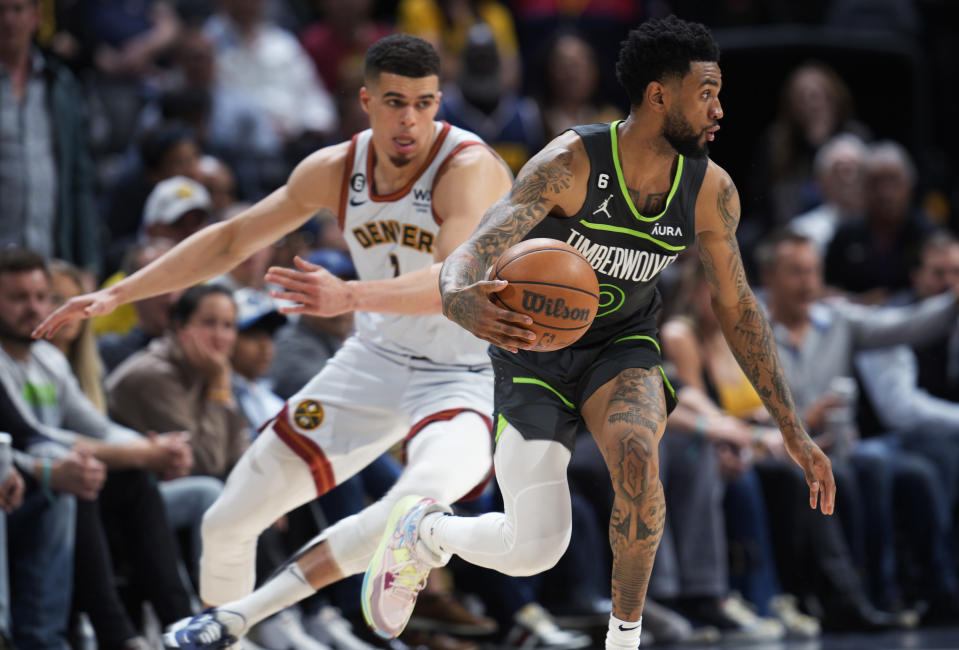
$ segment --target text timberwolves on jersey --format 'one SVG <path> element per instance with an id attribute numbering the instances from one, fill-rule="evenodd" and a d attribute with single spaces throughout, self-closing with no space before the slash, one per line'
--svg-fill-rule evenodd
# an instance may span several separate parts
<path id="1" fill-rule="evenodd" d="M 695 204 L 708 163 L 708 159 L 693 159 L 679 156 L 664 208 L 656 215 L 642 215 L 634 205 L 627 188 L 619 158 L 616 123 L 574 127 L 574 131 L 581 137 L 590 165 L 590 177 L 585 201 L 577 214 L 567 217 L 548 216 L 530 231 L 526 238 L 549 237 L 567 242 L 581 252 L 595 270 L 600 286 L 600 301 L 596 319 L 580 341 L 583 346 L 601 342 L 606 335 L 630 325 L 655 321 L 654 314 L 660 303 L 656 285 L 661 272 L 677 259 L 678 255 L 695 241 Z"/>

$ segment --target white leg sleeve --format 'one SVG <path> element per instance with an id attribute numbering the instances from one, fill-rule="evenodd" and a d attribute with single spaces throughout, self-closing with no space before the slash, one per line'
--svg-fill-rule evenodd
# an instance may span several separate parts
<path id="1" fill-rule="evenodd" d="M 203 517 L 202 530 L 203 549 L 200 564 L 200 596 L 205 603 L 217 605 L 236 600 L 250 593 L 255 585 L 255 555 L 258 535 L 283 514 L 316 497 L 316 485 L 307 465 L 276 436 L 268 427 L 253 443 L 231 472 L 221 495 Z"/>
<path id="2" fill-rule="evenodd" d="M 458 555 L 472 563 L 515 576 L 532 575 L 552 567 L 566 551 L 571 535 L 571 506 L 567 477 L 567 467 L 571 454 L 560 442 L 539 440 L 524 440 L 516 429 L 507 425 L 500 436 L 494 458 L 497 482 L 504 498 L 504 513 L 490 513 L 476 517 L 430 516 L 427 521 L 433 522 L 432 531 L 421 528 L 421 535 L 431 535 L 427 544 Z"/>
<path id="3" fill-rule="evenodd" d="M 413 494 L 430 497 L 442 503 L 453 503 L 468 493 L 489 475 L 492 459 L 489 427 L 477 413 L 465 411 L 450 420 L 434 422 L 428 425 L 411 440 L 407 449 L 408 462 L 396 484 L 382 499 L 356 514 L 341 520 L 325 531 L 321 537 L 327 540 L 333 557 L 346 576 L 365 571 L 380 539 L 393 505 L 402 497 Z"/>

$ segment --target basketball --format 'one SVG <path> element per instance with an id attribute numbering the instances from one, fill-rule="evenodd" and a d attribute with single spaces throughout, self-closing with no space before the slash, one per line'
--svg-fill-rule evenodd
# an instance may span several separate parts
<path id="1" fill-rule="evenodd" d="M 493 301 L 510 310 L 526 314 L 534 320 L 528 328 L 538 335 L 531 349 L 535 351 L 548 351 L 561 349 L 577 341 L 590 326 L 596 314 L 599 297 L 599 288 L 596 276 L 589 263 L 577 249 L 562 241 L 546 238 L 538 238 L 520 242 L 503 252 L 490 270 L 490 280 L 505 280 L 510 283 L 505 289 L 492 295 Z"/>

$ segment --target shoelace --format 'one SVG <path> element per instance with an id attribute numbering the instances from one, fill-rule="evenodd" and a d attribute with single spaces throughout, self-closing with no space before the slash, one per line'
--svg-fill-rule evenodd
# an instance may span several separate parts
<path id="1" fill-rule="evenodd" d="M 424 567 L 421 563 L 414 559 L 406 548 L 395 549 L 407 553 L 407 559 L 397 564 L 397 569 L 393 574 L 393 581 L 390 587 L 390 593 L 408 601 L 414 600 L 420 591 L 426 586 L 428 574 L 428 568 Z"/>
<path id="2" fill-rule="evenodd" d="M 205 619 L 201 619 L 196 622 L 197 626 L 202 626 L 196 637 L 203 643 L 208 644 L 216 641 L 222 638 L 223 626 L 211 616 L 207 616 Z"/>

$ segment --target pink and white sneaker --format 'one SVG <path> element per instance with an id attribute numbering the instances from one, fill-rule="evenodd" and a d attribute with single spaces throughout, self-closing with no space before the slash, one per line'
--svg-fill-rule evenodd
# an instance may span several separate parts
<path id="1" fill-rule="evenodd" d="M 425 587 L 430 570 L 445 563 L 448 558 L 433 560 L 422 557 L 428 552 L 419 541 L 418 527 L 424 516 L 434 512 L 452 512 L 449 508 L 430 499 L 415 495 L 410 495 L 399 500 L 392 509 L 379 545 L 364 576 L 363 587 L 362 609 L 365 620 L 377 635 L 387 639 L 395 638 L 404 630 L 410 618 L 419 592 Z"/>

